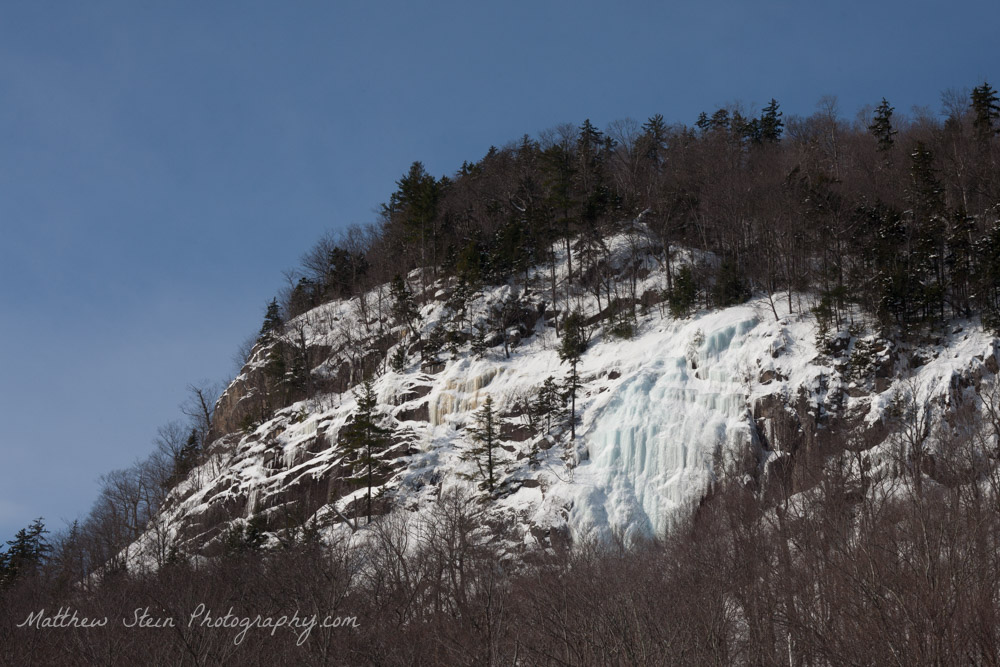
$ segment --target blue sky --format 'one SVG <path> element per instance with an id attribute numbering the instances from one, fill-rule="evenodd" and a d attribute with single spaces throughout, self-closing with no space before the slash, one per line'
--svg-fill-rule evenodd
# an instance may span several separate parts
<path id="1" fill-rule="evenodd" d="M 326 230 L 369 220 L 411 162 L 420 159 L 437 176 L 484 155 L 489 146 L 588 117 L 601 127 L 616 119 L 662 113 L 667 120 L 693 123 L 698 113 L 737 101 L 757 110 L 775 96 L 787 114 L 810 114 L 821 95 L 837 94 L 844 117 L 885 96 L 902 112 L 917 104 L 938 111 L 942 90 L 1000 82 L 1000 54 L 996 40 L 1000 2 L 962 2 L 844 2 L 471 2 L 94 2 L 80 3 L 6 3 L 0 15 L 0 540 L 41 514 L 55 529 L 87 512 L 101 474 L 147 455 L 157 426 L 177 417 L 187 382 L 228 378 L 236 346 L 259 327 L 265 304 L 304 251 Z"/>

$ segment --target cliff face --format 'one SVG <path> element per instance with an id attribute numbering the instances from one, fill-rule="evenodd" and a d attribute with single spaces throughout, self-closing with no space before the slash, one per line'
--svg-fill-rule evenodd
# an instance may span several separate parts
<path id="1" fill-rule="evenodd" d="M 375 513 L 422 513 L 445 491 L 458 488 L 482 498 L 496 519 L 515 524 L 522 539 L 508 547 L 521 552 L 591 539 L 634 539 L 663 534 L 677 517 L 693 510 L 720 474 L 740 475 L 761 494 L 792 494 L 812 486 L 823 463 L 835 459 L 869 472 L 891 474 L 898 460 L 892 433 L 904 413 L 921 425 L 947 427 L 956 405 L 974 398 L 982 380 L 998 371 L 996 341 L 972 321 L 956 325 L 932 344 L 908 347 L 880 339 L 858 325 L 818 343 L 814 317 L 777 302 L 777 320 L 767 300 L 673 319 L 650 299 L 635 299 L 634 336 L 613 337 L 607 322 L 592 324 L 588 348 L 580 360 L 576 439 L 570 438 L 567 418 L 532 410 L 547 378 L 564 379 L 570 367 L 559 359 L 549 291 L 552 275 L 543 267 L 521 284 L 483 291 L 461 312 L 448 303 L 454 284 L 427 281 L 419 333 L 391 326 L 386 287 L 350 301 L 326 303 L 286 324 L 282 338 L 309 359 L 309 383 L 283 395 L 294 402 L 270 413 L 263 407 L 281 399 L 266 375 L 269 345 L 261 345 L 218 403 L 207 458 L 174 490 L 159 519 L 159 531 L 188 553 L 217 553 L 226 527 L 257 516 L 273 539 L 310 521 L 329 531 L 354 531 L 360 524 L 367 487 L 345 467 L 344 428 L 358 404 L 351 389 L 362 376 L 373 377 L 379 408 L 392 432 L 383 472 L 374 479 Z M 468 459 L 471 426 L 488 396 L 498 417 L 498 485 L 492 495 L 477 488 L 477 466 Z M 517 313 L 486 339 L 486 350 L 477 358 L 468 343 L 504 304 L 518 302 Z M 658 294 L 666 278 L 649 258 L 646 277 L 631 294 Z M 446 327 L 457 333 L 435 355 L 419 349 Z M 586 312 L 600 312 L 594 297 L 578 293 L 570 305 Z M 934 476 L 933 438 L 928 436 L 927 474 Z M 403 346 L 406 359 L 392 371 L 389 361 Z M 555 274 L 562 294 L 566 266 L 559 265 Z"/>

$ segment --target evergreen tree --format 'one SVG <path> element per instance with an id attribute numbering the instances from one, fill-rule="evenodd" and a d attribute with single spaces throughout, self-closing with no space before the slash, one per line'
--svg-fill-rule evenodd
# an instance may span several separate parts
<path id="1" fill-rule="evenodd" d="M 438 355 L 445 344 L 445 332 L 441 326 L 433 326 L 424 339 L 421 349 L 421 359 L 423 363 L 439 363 Z"/>
<path id="2" fill-rule="evenodd" d="M 578 166 L 576 171 L 578 198 L 582 203 L 580 218 L 586 232 L 595 233 L 597 227 L 614 207 L 614 196 L 608 180 L 607 162 L 614 146 L 613 140 L 600 131 L 587 119 L 580 128 L 576 148 L 576 155 Z"/>
<path id="3" fill-rule="evenodd" d="M 363 254 L 350 252 L 336 245 L 327 251 L 323 290 L 326 298 L 344 298 L 352 294 L 357 279 L 367 273 L 368 263 Z"/>
<path id="4" fill-rule="evenodd" d="M 583 180 L 592 177 L 594 172 L 600 165 L 602 157 L 601 150 L 604 144 L 604 134 L 593 125 L 587 118 L 580 127 L 577 142 L 577 157 L 580 166 L 579 171 Z"/>
<path id="5" fill-rule="evenodd" d="M 756 118 L 748 119 L 742 115 L 738 110 L 732 114 L 730 122 L 729 133 L 730 140 L 734 145 L 738 145 L 742 148 L 749 144 L 754 144 L 759 145 L 764 143 L 761 124 L 761 120 Z"/>
<path id="6" fill-rule="evenodd" d="M 676 318 L 686 317 L 695 305 L 697 294 L 697 286 L 690 265 L 685 264 L 678 271 L 673 282 L 673 287 L 668 296 L 671 315 Z"/>
<path id="7" fill-rule="evenodd" d="M 577 212 L 579 202 L 574 184 L 577 180 L 577 170 L 571 145 L 556 142 L 542 153 L 543 175 L 546 187 L 545 206 L 551 213 L 540 220 L 547 229 L 542 233 L 554 244 L 559 239 L 563 240 L 567 261 L 566 297 L 567 301 L 573 281 L 573 258 L 571 244 L 572 230 L 578 219 Z M 554 266 L 554 245 L 553 245 L 551 258 Z"/>
<path id="8" fill-rule="evenodd" d="M 471 353 L 478 359 L 482 359 L 486 354 L 490 347 L 488 335 L 489 328 L 477 323 L 474 327 L 474 331 L 471 343 Z"/>
<path id="9" fill-rule="evenodd" d="M 476 291 L 470 283 L 464 279 L 460 277 L 456 286 L 446 302 L 446 306 L 451 312 L 450 319 L 456 333 L 462 332 L 465 328 L 469 312 L 469 304 L 476 295 Z"/>
<path id="10" fill-rule="evenodd" d="M 197 429 L 192 428 L 185 444 L 174 456 L 174 465 L 173 478 L 174 482 L 184 478 L 197 464 L 201 448 Z"/>
<path id="11" fill-rule="evenodd" d="M 993 331 L 995 335 L 1000 336 L 1000 223 L 995 222 L 985 235 L 976 242 L 974 247 L 977 260 L 973 278 L 975 302 L 982 313 L 983 325 Z"/>
<path id="12" fill-rule="evenodd" d="M 406 326 L 412 333 L 416 323 L 419 319 L 419 315 L 413 295 L 401 275 L 397 274 L 393 279 L 390 285 L 390 294 L 392 301 L 392 315 L 397 326 Z"/>
<path id="13" fill-rule="evenodd" d="M 761 142 L 768 143 L 775 143 L 780 141 L 784 124 L 781 118 L 783 114 L 779 109 L 779 105 L 777 101 L 772 98 L 767 106 L 765 107 L 759 120 L 759 137 Z"/>
<path id="14" fill-rule="evenodd" d="M 954 316 L 967 318 L 971 316 L 971 311 L 977 255 L 974 243 L 976 231 L 976 220 L 966 213 L 963 208 L 952 212 L 948 234 L 947 243 L 948 252 L 946 260 L 950 275 L 951 299 Z"/>
<path id="15" fill-rule="evenodd" d="M 260 333 L 260 338 L 271 337 L 273 333 L 279 331 L 283 324 L 278 303 L 275 297 L 267 306 L 264 321 Z"/>
<path id="16" fill-rule="evenodd" d="M 910 202 L 918 209 L 921 216 L 940 215 L 944 209 L 944 189 L 937 175 L 933 154 L 923 142 L 918 141 L 911 154 L 911 186 L 908 192 Z"/>
<path id="17" fill-rule="evenodd" d="M 320 288 L 315 282 L 306 277 L 301 277 L 298 281 L 290 294 L 289 303 L 289 313 L 290 317 L 300 314 L 309 310 L 318 305 L 320 301 Z"/>
<path id="18" fill-rule="evenodd" d="M 716 306 L 722 308 L 740 304 L 749 299 L 751 293 L 744 275 L 735 259 L 731 257 L 723 257 L 717 272 L 715 284 L 712 291 L 712 295 Z"/>
<path id="19" fill-rule="evenodd" d="M 494 411 L 492 397 L 487 396 L 483 406 L 475 413 L 473 425 L 465 427 L 473 444 L 462 456 L 462 460 L 471 461 L 476 464 L 477 473 L 472 477 L 478 477 L 481 481 L 480 486 L 492 494 L 496 487 L 497 479 L 503 468 L 499 458 L 499 425 L 497 416 Z"/>
<path id="20" fill-rule="evenodd" d="M 245 521 L 238 520 L 231 524 L 222 539 L 223 547 L 226 554 L 231 556 L 257 552 L 267 543 L 266 526 L 266 520 L 263 514 L 257 514 Z"/>
<path id="21" fill-rule="evenodd" d="M 868 126 L 868 130 L 877 141 L 877 146 L 878 150 L 883 152 L 891 149 L 894 144 L 894 138 L 899 132 L 893 128 L 891 120 L 894 109 L 884 97 L 876 109 L 872 124 Z"/>
<path id="22" fill-rule="evenodd" d="M 646 121 L 642 126 L 643 133 L 641 137 L 642 155 L 645 160 L 657 167 L 662 164 L 666 147 L 667 129 L 662 114 L 655 114 Z"/>
<path id="23" fill-rule="evenodd" d="M 493 237 L 485 254 L 482 272 L 490 283 L 497 285 L 504 284 L 514 276 L 524 272 L 533 265 L 536 257 L 534 241 L 526 224 L 519 218 L 515 217 L 500 228 Z"/>
<path id="24" fill-rule="evenodd" d="M 974 88 L 971 95 L 971 105 L 973 116 L 973 125 L 980 140 L 985 141 L 1000 131 L 1000 98 L 995 90 L 985 81 L 982 86 Z"/>
<path id="25" fill-rule="evenodd" d="M 911 156 L 911 186 L 909 194 L 914 219 L 913 240 L 909 271 L 914 285 L 917 302 L 911 305 L 921 308 L 921 317 L 927 321 L 936 315 L 939 321 L 943 321 L 946 290 L 946 281 L 944 269 L 946 231 L 944 189 L 937 176 L 933 154 L 923 143 L 918 141 Z"/>
<path id="26" fill-rule="evenodd" d="M 708 130 L 711 132 L 727 132 L 731 126 L 731 119 L 728 109 L 722 108 L 718 108 L 708 120 Z"/>
<path id="27" fill-rule="evenodd" d="M 454 274 L 458 277 L 460 284 L 464 284 L 476 289 L 484 283 L 484 277 L 488 270 L 487 252 L 477 229 L 472 238 L 468 239 L 459 251 L 455 255 L 453 267 Z"/>
<path id="28" fill-rule="evenodd" d="M 49 532 L 44 525 L 43 519 L 39 516 L 26 528 L 20 529 L 15 535 L 14 539 L 7 542 L 8 548 L 0 561 L 0 583 L 7 586 L 16 579 L 37 573 L 41 567 L 49 558 L 52 548 L 45 537 Z"/>
<path id="29" fill-rule="evenodd" d="M 529 409 L 529 414 L 533 422 L 539 424 L 544 420 L 546 432 L 551 432 L 553 421 L 558 422 L 563 416 L 565 412 L 565 405 L 560 388 L 553 377 L 549 375 L 543 383 Z"/>
<path id="30" fill-rule="evenodd" d="M 399 344 L 391 356 L 389 362 L 390 368 L 395 372 L 399 373 L 404 370 L 406 363 L 406 352 L 404 344 Z"/>
<path id="31" fill-rule="evenodd" d="M 291 400 L 292 397 L 305 395 L 309 392 L 310 370 L 308 348 L 305 338 L 304 331 L 299 329 L 299 341 L 288 344 L 291 355 L 291 363 L 284 379 L 284 387 L 286 391 L 287 400 Z"/>
<path id="32" fill-rule="evenodd" d="M 286 345 L 280 338 L 273 341 L 268 351 L 265 363 L 263 368 L 263 372 L 267 380 L 268 407 L 272 409 L 279 407 L 271 402 L 271 398 L 275 397 L 278 392 L 287 392 L 286 382 L 287 378 L 288 366 L 286 359 Z"/>
<path id="33" fill-rule="evenodd" d="M 559 351 L 560 360 L 570 363 L 570 371 L 565 383 L 566 394 L 571 400 L 570 416 L 571 432 L 571 439 L 575 439 L 575 426 L 576 418 L 575 405 L 576 397 L 580 384 L 577 367 L 580 359 L 587 346 L 583 323 L 583 317 L 577 310 L 565 318 L 563 335 Z"/>
<path id="34" fill-rule="evenodd" d="M 910 304 L 912 300 L 910 278 L 904 251 L 908 234 L 899 211 L 880 202 L 873 205 L 860 205 L 855 209 L 851 227 L 854 232 L 851 238 L 855 251 L 862 261 L 850 273 L 848 279 L 850 290 L 869 312 L 875 313 L 883 329 L 894 323 L 902 325 L 908 316 Z"/>
<path id="35" fill-rule="evenodd" d="M 389 204 L 383 206 L 383 213 L 391 220 L 398 220 L 404 231 L 406 240 L 417 243 L 420 251 L 419 266 L 436 266 L 437 262 L 436 254 L 438 235 L 435 225 L 439 203 L 445 183 L 440 183 L 427 173 L 422 163 L 416 160 L 407 172 L 397 183 L 397 191 L 391 195 Z"/>
<path id="36" fill-rule="evenodd" d="M 345 447 L 345 462 L 353 476 L 362 475 L 367 488 L 366 503 L 366 516 L 369 524 L 372 516 L 372 491 L 375 476 L 383 474 L 387 466 L 381 456 L 390 443 L 391 429 L 383 425 L 384 418 L 378 409 L 377 397 L 371 381 L 364 382 L 361 388 L 354 392 L 357 406 L 342 432 L 341 438 Z"/>

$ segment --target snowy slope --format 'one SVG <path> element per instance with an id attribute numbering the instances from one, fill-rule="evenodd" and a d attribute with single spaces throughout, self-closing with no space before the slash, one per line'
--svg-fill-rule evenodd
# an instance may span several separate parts
<path id="1" fill-rule="evenodd" d="M 928 411 L 944 405 L 973 380 L 995 370 L 995 340 L 970 321 L 936 344 L 913 351 L 871 344 L 879 371 L 861 367 L 855 351 L 875 338 L 844 334 L 836 354 L 819 354 L 814 318 L 779 301 L 777 322 L 766 299 L 676 320 L 653 307 L 639 317 L 634 338 L 620 341 L 596 327 L 579 369 L 584 383 L 578 399 L 577 439 L 572 442 L 564 425 L 547 432 L 527 427 L 523 407 L 548 377 L 563 378 L 569 369 L 558 360 L 556 331 L 541 318 L 505 359 L 501 345 L 477 360 L 465 345 L 457 354 L 442 353 L 440 366 L 422 368 L 413 356 L 401 373 L 386 369 L 374 382 L 380 403 L 396 429 L 393 474 L 376 490 L 385 510 L 421 513 L 444 489 L 460 487 L 479 493 L 467 477 L 475 471 L 460 455 L 470 447 L 466 427 L 489 395 L 506 424 L 503 458 L 506 470 L 500 492 L 489 501 L 490 511 L 519 525 L 525 549 L 549 547 L 555 539 L 633 539 L 665 533 L 674 518 L 690 511 L 710 488 L 721 461 L 746 454 L 756 461 L 757 482 L 766 484 L 769 463 L 792 454 L 791 445 L 775 435 L 775 405 L 796 420 L 799 431 L 820 431 L 835 419 L 854 419 L 874 434 L 895 397 L 909 393 Z M 193 553 L 215 544 L 226 525 L 262 513 L 272 534 L 313 517 L 333 532 L 349 530 L 341 516 L 357 514 L 356 502 L 366 490 L 346 482 L 338 434 L 356 405 L 352 392 L 321 395 L 285 408 L 250 432 L 223 436 L 212 445 L 209 458 L 174 491 L 159 520 L 136 550 L 148 565 L 154 536 L 163 535 Z M 310 343 L 335 349 L 346 322 L 356 328 L 357 303 L 334 301 L 299 317 Z M 550 275 L 542 268 L 524 285 L 506 286 L 481 293 L 470 308 L 470 324 L 516 288 L 528 302 L 544 301 Z M 422 311 L 424 332 L 449 317 L 442 283 Z M 663 288 L 664 276 L 651 259 L 639 293 Z M 593 297 L 578 294 L 573 304 L 586 312 L 597 312 Z M 620 238 L 613 250 L 624 254 L 627 243 Z M 558 268 L 558 281 L 566 280 L 564 262 Z"/>

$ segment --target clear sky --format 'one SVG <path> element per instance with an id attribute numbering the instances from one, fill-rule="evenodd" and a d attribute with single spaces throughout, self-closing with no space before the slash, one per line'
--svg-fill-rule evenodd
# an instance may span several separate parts
<path id="1" fill-rule="evenodd" d="M 47 2 L 6 2 L 0 10 L 0 540 L 41 514 L 53 529 L 86 513 L 96 494 L 98 475 L 147 455 L 157 426 L 177 417 L 187 382 L 229 378 L 237 344 L 260 327 L 264 306 L 303 252 L 326 230 L 373 219 L 373 211 L 414 159 L 439 176 L 520 135 L 589 117 L 595 124 L 662 113 L 667 121 L 694 122 L 698 112 L 738 101 L 755 110 L 776 97 L 787 114 L 810 114 L 821 95 L 837 94 L 844 117 L 886 96 L 900 113 L 918 104 L 939 111 L 942 90 L 1000 82 L 1000 3 L 993 1 L 782 2 L 756 1 L 593 2 L 585 1 L 424 2 L 377 0 L 369 2 Z"/>

